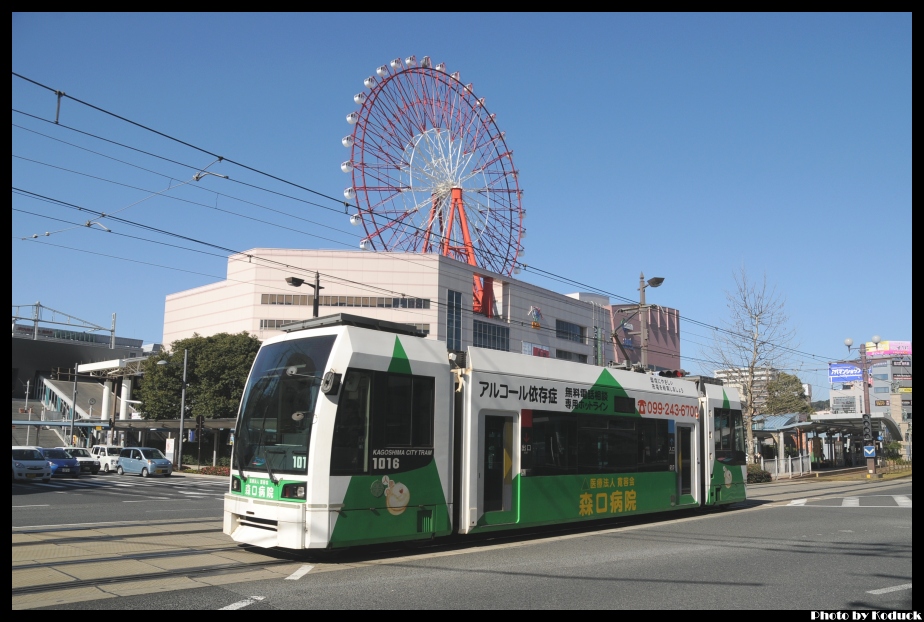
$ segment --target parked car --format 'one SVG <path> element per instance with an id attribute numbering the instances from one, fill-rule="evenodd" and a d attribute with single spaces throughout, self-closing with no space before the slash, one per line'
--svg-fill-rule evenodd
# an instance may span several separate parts
<path id="1" fill-rule="evenodd" d="M 67 476 L 76 478 L 80 476 L 80 467 L 78 461 L 67 454 L 64 450 L 55 448 L 42 448 L 41 452 L 45 458 L 51 464 L 52 472 L 52 477 L 63 477 Z"/>
<path id="2" fill-rule="evenodd" d="M 170 476 L 172 472 L 172 464 L 159 449 L 145 447 L 123 448 L 120 453 L 117 471 L 121 476 L 126 473 L 139 474 L 143 477 L 147 477 L 151 475 L 159 475 Z"/>
<path id="3" fill-rule="evenodd" d="M 22 480 L 26 481 L 40 479 L 45 483 L 49 482 L 52 475 L 52 469 L 51 464 L 37 447 L 27 446 L 12 446 L 12 481 Z"/>
<path id="4" fill-rule="evenodd" d="M 96 445 L 90 449 L 91 455 L 98 459 L 101 466 L 101 470 L 105 473 L 115 472 L 118 466 L 119 456 L 124 447 L 113 445 Z"/>
<path id="5" fill-rule="evenodd" d="M 56 448 L 63 450 L 70 456 L 78 460 L 81 474 L 97 474 L 100 470 L 101 466 L 99 460 L 92 456 L 86 448 L 70 446 Z"/>

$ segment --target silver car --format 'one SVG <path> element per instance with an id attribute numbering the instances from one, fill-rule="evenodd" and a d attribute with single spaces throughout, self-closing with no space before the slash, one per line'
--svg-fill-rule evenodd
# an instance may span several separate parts
<path id="1" fill-rule="evenodd" d="M 12 446 L 12 481 L 29 481 L 39 479 L 46 483 L 50 481 L 52 474 L 51 463 L 47 460 L 39 449 L 35 447 L 25 446 Z"/>
<path id="2" fill-rule="evenodd" d="M 117 471 L 119 475 L 129 474 L 139 474 L 143 477 L 154 475 L 170 476 L 172 472 L 172 464 L 159 449 L 144 447 L 122 448 L 119 457 Z"/>

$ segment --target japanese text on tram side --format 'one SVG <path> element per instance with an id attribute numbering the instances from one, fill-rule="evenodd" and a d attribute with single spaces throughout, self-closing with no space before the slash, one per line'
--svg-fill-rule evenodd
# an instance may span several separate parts
<path id="1" fill-rule="evenodd" d="M 609 393 L 601 390 L 565 387 L 565 408 L 581 408 L 587 410 L 604 411 L 608 411 Z"/>
<path id="2" fill-rule="evenodd" d="M 480 383 L 482 390 L 479 397 L 487 396 L 492 398 L 507 399 L 512 398 L 527 402 L 546 404 L 558 404 L 558 390 L 555 388 L 551 388 L 532 386 L 527 387 L 525 386 L 511 387 L 506 384 L 501 384 L 482 381 Z"/>
<path id="3" fill-rule="evenodd" d="M 656 376 L 648 376 L 650 380 L 652 388 L 661 391 L 679 393 L 683 393 L 683 389 L 676 386 L 672 381 L 662 377 Z"/>
<path id="4" fill-rule="evenodd" d="M 589 516 L 597 514 L 616 514 L 626 512 L 637 511 L 637 494 L 634 489 L 626 490 L 605 490 L 609 488 L 628 486 L 635 486 L 634 477 L 624 478 L 599 478 L 590 480 L 590 488 L 598 490 L 602 489 L 605 491 L 593 492 L 584 492 L 579 495 L 579 516 Z"/>
<path id="5" fill-rule="evenodd" d="M 249 482 L 244 484 L 243 491 L 243 495 L 257 498 L 274 499 L 275 497 L 275 487 L 271 484 L 269 480 L 253 478 L 251 477 Z"/>
<path id="6" fill-rule="evenodd" d="M 690 405 L 683 405 L 639 399 L 637 402 L 638 411 L 640 415 L 662 415 L 698 418 L 699 414 L 698 406 Z"/>

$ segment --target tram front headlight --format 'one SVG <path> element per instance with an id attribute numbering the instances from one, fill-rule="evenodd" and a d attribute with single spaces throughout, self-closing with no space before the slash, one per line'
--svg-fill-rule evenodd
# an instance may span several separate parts
<path id="1" fill-rule="evenodd" d="M 293 483 L 291 484 L 285 484 L 282 489 L 282 497 L 292 499 L 306 499 L 306 487 L 304 483 Z"/>

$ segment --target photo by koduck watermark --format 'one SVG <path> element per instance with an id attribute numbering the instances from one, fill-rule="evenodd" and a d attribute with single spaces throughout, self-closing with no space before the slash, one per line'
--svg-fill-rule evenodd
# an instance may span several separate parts
<path id="1" fill-rule="evenodd" d="M 884 620 L 896 621 L 905 620 L 922 620 L 921 614 L 916 611 L 812 611 L 810 619 L 822 621 L 861 621 Z"/>

